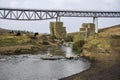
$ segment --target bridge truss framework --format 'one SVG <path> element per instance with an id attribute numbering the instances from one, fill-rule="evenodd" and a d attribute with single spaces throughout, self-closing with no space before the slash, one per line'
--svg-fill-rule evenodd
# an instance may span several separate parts
<path id="1" fill-rule="evenodd" d="M 2 19 L 17 20 L 29 20 L 27 21 L 40 20 L 55 19 L 56 19 L 56 21 L 60 20 L 60 17 L 93 17 L 93 22 L 95 23 L 96 27 L 96 33 L 98 33 L 98 25 L 97 27 L 98 23 L 98 19 L 97 19 L 98 17 L 113 18 L 120 18 L 120 11 L 80 11 L 64 10 L 44 10 L 28 9 L 14 9 L 4 8 L 0 8 L 0 18 Z"/>

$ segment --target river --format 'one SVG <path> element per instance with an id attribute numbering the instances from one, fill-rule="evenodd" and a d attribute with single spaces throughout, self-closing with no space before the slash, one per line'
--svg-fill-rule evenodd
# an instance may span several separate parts
<path id="1" fill-rule="evenodd" d="M 2 56 L 0 56 L 0 80 L 56 80 L 79 73 L 89 68 L 90 66 L 90 62 L 82 58 L 81 58 L 77 60 L 69 60 L 65 59 L 57 60 L 43 60 L 39 57 L 41 57 L 45 55 L 40 53 L 47 53 L 40 51 L 42 52 L 38 52 L 41 54 L 32 55 L 28 54 L 20 55 Z M 70 47 L 62 47 L 56 50 L 57 51 L 61 50 L 60 51 L 66 54 L 74 55 L 73 52 L 72 52 Z"/>

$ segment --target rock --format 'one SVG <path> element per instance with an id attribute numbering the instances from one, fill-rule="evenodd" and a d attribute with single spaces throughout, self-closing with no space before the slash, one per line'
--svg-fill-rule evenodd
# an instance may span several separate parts
<path id="1" fill-rule="evenodd" d="M 56 57 L 41 57 L 42 60 L 59 60 L 64 58 Z"/>

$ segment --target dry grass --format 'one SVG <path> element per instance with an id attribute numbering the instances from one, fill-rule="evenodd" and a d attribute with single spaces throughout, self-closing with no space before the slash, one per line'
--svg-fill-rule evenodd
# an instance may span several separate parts
<path id="1" fill-rule="evenodd" d="M 51 46 L 56 46 L 55 43 L 51 42 L 50 40 L 50 36 L 48 35 L 44 35 L 40 34 L 35 37 L 34 34 L 24 34 L 20 36 L 16 36 L 13 34 L 6 33 L 2 33 L 1 35 L 0 33 L 0 54 L 15 54 L 13 53 L 18 54 L 16 53 L 20 54 L 21 52 L 23 53 L 32 51 L 31 52 L 42 50 L 45 50 L 43 49 L 47 48 Z"/>
<path id="2" fill-rule="evenodd" d="M 120 46 L 120 26 L 113 26 L 115 27 L 110 27 L 99 31 L 101 32 L 97 34 L 89 37 L 87 40 L 87 42 L 84 46 L 84 50 L 85 49 L 89 51 L 100 52 L 106 53 L 107 51 L 109 53 L 113 51 L 113 49 L 119 48 Z"/>
<path id="3" fill-rule="evenodd" d="M 25 44 L 30 41 L 30 38 L 29 37 L 24 35 L 25 36 L 16 36 L 8 34 L 2 34 L 4 35 L 0 35 L 0 44 L 1 48 L 2 46 L 6 46 L 17 45 Z"/>
<path id="4" fill-rule="evenodd" d="M 32 45 L 18 45 L 14 46 L 10 46 L 0 47 L 0 52 L 11 51 L 9 50 L 15 51 L 17 49 L 32 49 L 30 48 L 34 46 Z"/>

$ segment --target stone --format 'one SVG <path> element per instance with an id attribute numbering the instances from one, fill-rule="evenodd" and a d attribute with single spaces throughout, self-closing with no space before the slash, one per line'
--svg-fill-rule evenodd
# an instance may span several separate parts
<path id="1" fill-rule="evenodd" d="M 63 22 L 50 22 L 50 32 L 51 36 L 53 36 L 57 38 L 58 39 L 65 39 L 66 37 L 66 32 L 67 34 L 66 29 L 67 28 L 63 26 Z"/>
<path id="2" fill-rule="evenodd" d="M 83 23 L 81 28 L 80 29 L 80 36 L 84 38 L 85 39 L 89 36 L 95 34 L 95 24 L 93 23 Z"/>

